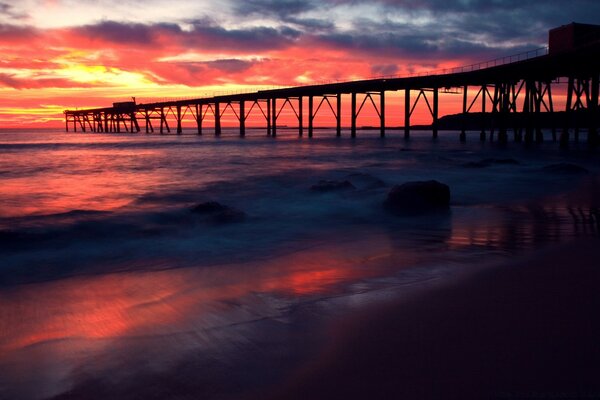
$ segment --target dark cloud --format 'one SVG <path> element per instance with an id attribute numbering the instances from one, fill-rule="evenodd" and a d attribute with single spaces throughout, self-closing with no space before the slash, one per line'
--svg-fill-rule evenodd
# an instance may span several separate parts
<path id="1" fill-rule="evenodd" d="M 6 17 L 9 19 L 13 19 L 20 20 L 26 17 L 26 15 L 22 13 L 15 10 L 13 5 L 10 4 L 5 2 L 0 2 L 0 17 Z"/>
<path id="2" fill-rule="evenodd" d="M 74 29 L 74 33 L 92 40 L 96 39 L 120 45 L 130 45 L 159 48 L 165 46 L 181 46 L 191 49 L 197 49 L 251 51 L 275 49 L 285 47 L 301 35 L 301 31 L 285 26 L 280 28 L 262 27 L 255 27 L 244 29 L 227 29 L 207 20 L 191 21 L 192 28 L 184 31 L 179 25 L 162 23 L 158 24 L 124 23 L 111 21 L 106 21 L 93 25 L 82 26 Z"/>
<path id="3" fill-rule="evenodd" d="M 30 27 L 24 26 L 20 26 L 9 24 L 0 24 L 0 40 L 7 41 L 29 39 L 33 38 L 37 33 L 35 29 Z"/>
<path id="4" fill-rule="evenodd" d="M 0 88 L 2 86 L 20 90 L 25 89 L 52 88 L 84 88 L 93 87 L 93 85 L 74 82 L 70 80 L 61 78 L 23 79 L 25 78 L 19 78 L 12 74 L 0 73 Z"/>
<path id="5" fill-rule="evenodd" d="M 77 29 L 78 33 L 91 39 L 100 39 L 109 42 L 142 45 L 154 45 L 157 35 L 162 32 L 167 32 L 174 35 L 179 35 L 183 32 L 177 24 L 155 24 L 149 25 L 137 23 L 123 23 L 111 21 L 105 21 L 94 25 L 87 25 Z"/>
<path id="6" fill-rule="evenodd" d="M 210 61 L 205 63 L 209 68 L 213 68 L 227 73 L 239 73 L 247 70 L 258 62 L 245 60 L 235 59 L 221 59 L 219 60 Z"/>
<path id="7" fill-rule="evenodd" d="M 318 5 L 311 1 L 301 0 L 246 0 L 244 1 L 236 2 L 234 6 L 234 12 L 242 15 L 267 16 L 276 16 L 286 21 L 289 18 L 295 18 L 297 15 L 314 9 Z"/>
<path id="8" fill-rule="evenodd" d="M 371 74 L 374 76 L 388 76 L 397 74 L 399 70 L 398 65 L 394 64 L 377 64 L 371 66 Z"/>
<path id="9" fill-rule="evenodd" d="M 215 25 L 208 25 L 203 22 L 195 23 L 191 32 L 185 34 L 187 45 L 192 48 L 199 47 L 210 49 L 219 49 L 226 50 L 231 49 L 252 51 L 277 49 L 285 47 L 301 36 L 301 32 L 290 27 L 285 26 L 281 28 L 261 27 L 256 27 L 244 29 L 228 29 Z"/>

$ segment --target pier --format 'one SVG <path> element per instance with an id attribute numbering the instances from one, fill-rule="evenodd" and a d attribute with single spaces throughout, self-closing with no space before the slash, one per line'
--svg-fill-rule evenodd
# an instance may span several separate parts
<path id="1" fill-rule="evenodd" d="M 302 86 L 182 100 L 138 104 L 134 101 L 114 103 L 112 107 L 65 111 L 65 129 L 86 132 L 110 132 L 183 133 L 183 119 L 191 116 L 195 123 L 195 129 L 200 136 L 204 133 L 207 117 L 214 122 L 212 128 L 215 136 L 222 134 L 221 120 L 225 112 L 231 112 L 239 123 L 239 136 L 246 136 L 246 121 L 253 112 L 264 119 L 267 135 L 276 137 L 279 117 L 286 106 L 297 119 L 298 136 L 314 137 L 314 119 L 319 111 L 328 112 L 333 117 L 336 135 L 342 136 L 342 94 L 350 97 L 349 131 L 353 139 L 357 133 L 357 119 L 366 104 L 373 107 L 379 120 L 379 132 L 382 138 L 386 134 L 386 92 L 404 92 L 404 110 L 393 110 L 403 115 L 403 134 L 406 139 L 410 138 L 411 118 L 418 104 L 425 104 L 432 120 L 431 129 L 434 138 L 439 135 L 439 94 L 443 92 L 462 94 L 462 116 L 464 122 L 476 110 L 486 117 L 480 127 L 479 140 L 492 139 L 497 132 L 497 141 L 508 142 L 511 130 L 515 141 L 538 142 L 543 140 L 541 119 L 549 115 L 551 121 L 561 121 L 552 125 L 552 138 L 564 144 L 569 143 L 571 131 L 577 141 L 581 130 L 586 128 L 588 143 L 598 144 L 600 55 L 600 26 L 571 23 L 549 31 L 549 47 L 513 56 L 420 76 L 384 78 Z M 557 111 L 553 99 L 553 86 L 567 82 L 565 108 Z M 466 128 L 463 122 L 459 137 L 462 141 L 466 140 Z M 561 118 L 553 118 L 558 112 L 562 113 Z"/>

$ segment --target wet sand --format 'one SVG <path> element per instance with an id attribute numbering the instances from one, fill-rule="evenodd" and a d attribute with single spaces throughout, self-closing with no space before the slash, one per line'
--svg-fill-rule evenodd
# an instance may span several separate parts
<path id="1" fill-rule="evenodd" d="M 527 398 L 600 398 L 600 289 L 600 267 L 597 254 L 600 243 L 598 239 L 584 239 L 540 251 L 524 260 L 483 270 L 466 279 L 431 289 L 407 301 L 403 300 L 383 307 L 372 308 L 336 324 L 330 333 L 330 341 L 321 354 L 303 367 L 294 377 L 272 394 L 272 399 L 377 399 Z"/>

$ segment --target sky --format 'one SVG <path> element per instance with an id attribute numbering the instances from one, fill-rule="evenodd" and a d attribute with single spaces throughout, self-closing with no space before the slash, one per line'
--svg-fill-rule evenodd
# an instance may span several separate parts
<path id="1" fill-rule="evenodd" d="M 219 0 L 0 0 L 0 128 L 57 126 L 63 123 L 63 109 L 107 106 L 134 96 L 141 102 L 166 99 L 197 97 L 276 87 L 394 75 L 400 76 L 479 62 L 546 46 L 548 29 L 572 22 L 600 24 L 600 0 L 372 0 Z"/>

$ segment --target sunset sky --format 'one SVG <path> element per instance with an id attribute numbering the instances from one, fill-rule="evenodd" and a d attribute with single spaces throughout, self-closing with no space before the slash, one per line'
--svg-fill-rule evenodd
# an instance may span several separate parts
<path id="1" fill-rule="evenodd" d="M 596 0 L 556 0 L 534 1 L 510 0 L 319 0 L 249 0 L 245 1 L 159 0 L 0 0 L 0 128 L 24 126 L 49 126 L 61 124 L 63 110 L 68 108 L 105 106 L 134 95 L 141 101 L 166 98 L 195 97 L 275 86 L 297 85 L 326 80 L 348 80 L 384 75 L 404 74 L 468 64 L 537 48 L 547 43 L 547 29 L 572 22 L 600 23 L 600 2 Z"/>

